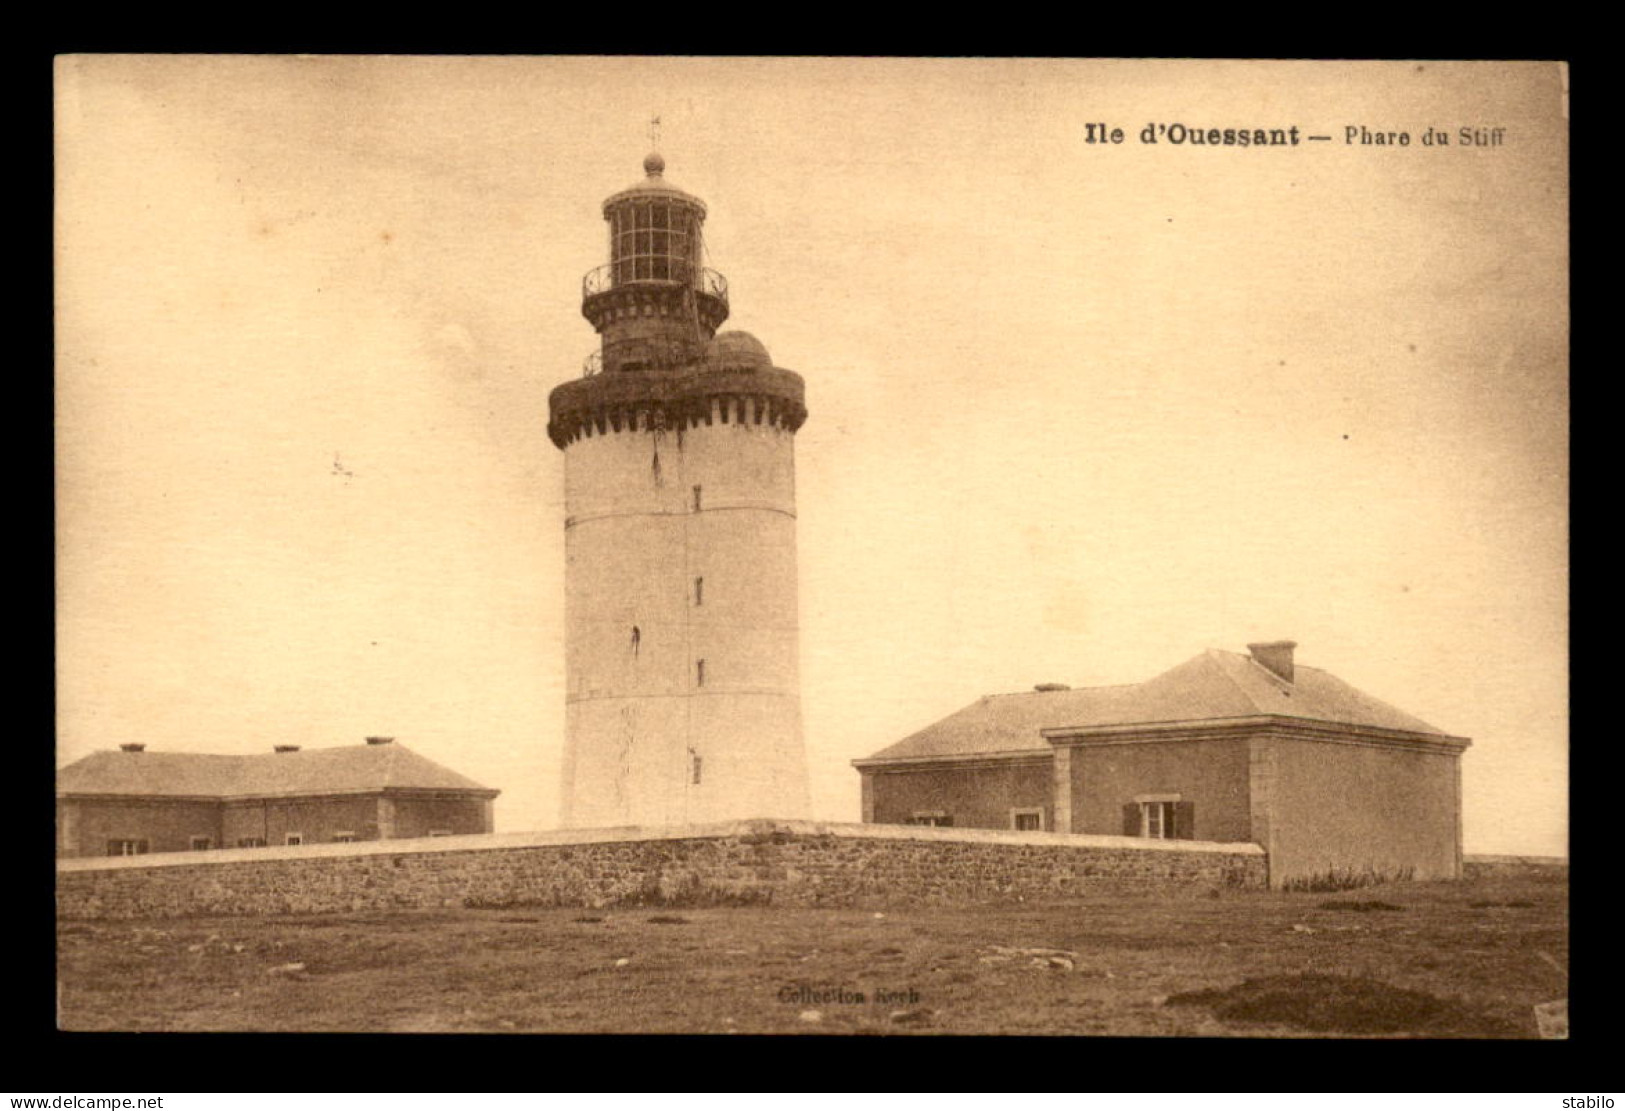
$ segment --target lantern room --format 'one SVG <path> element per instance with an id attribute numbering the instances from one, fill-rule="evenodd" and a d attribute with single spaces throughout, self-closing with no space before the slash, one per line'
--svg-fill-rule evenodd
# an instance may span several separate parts
<path id="1" fill-rule="evenodd" d="M 612 197 L 604 206 L 604 216 L 610 227 L 611 280 L 614 286 L 634 281 L 667 281 L 692 282 L 701 265 L 701 228 L 706 212 L 701 201 L 663 184 L 663 161 L 657 153 L 644 161 L 649 180 Z"/>
<path id="2" fill-rule="evenodd" d="M 604 370 L 651 370 L 692 360 L 728 315 L 727 284 L 722 275 L 704 266 L 702 227 L 706 214 L 704 202 L 665 181 L 663 157 L 654 152 L 644 160 L 645 180 L 606 199 L 602 208 L 609 232 L 609 262 L 587 273 L 583 283 L 583 313 L 602 337 L 602 351 L 589 358 L 588 373 Z"/>

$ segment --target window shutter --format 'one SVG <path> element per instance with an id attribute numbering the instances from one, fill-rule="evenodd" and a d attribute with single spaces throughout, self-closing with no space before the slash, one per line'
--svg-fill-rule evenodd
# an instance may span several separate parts
<path id="1" fill-rule="evenodd" d="M 1194 839 L 1194 803 L 1182 801 L 1174 804 L 1173 809 L 1173 828 L 1171 836 L 1176 839 Z"/>
<path id="2" fill-rule="evenodd" d="M 1134 802 L 1123 805 L 1123 836 L 1141 836 L 1141 815 L 1140 806 Z"/>

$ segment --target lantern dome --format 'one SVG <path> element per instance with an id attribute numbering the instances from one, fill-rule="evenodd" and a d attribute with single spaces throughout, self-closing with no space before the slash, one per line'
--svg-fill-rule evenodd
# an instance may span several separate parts
<path id="1" fill-rule="evenodd" d="M 748 332 L 737 330 L 719 332 L 707 346 L 706 360 L 726 369 L 766 369 L 772 367 L 771 357 L 764 344 Z"/>

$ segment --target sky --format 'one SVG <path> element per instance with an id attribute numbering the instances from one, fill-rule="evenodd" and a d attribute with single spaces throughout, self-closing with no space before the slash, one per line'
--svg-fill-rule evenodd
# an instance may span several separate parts
<path id="1" fill-rule="evenodd" d="M 555 825 L 563 720 L 563 457 L 546 438 L 547 398 L 598 344 L 580 309 L 580 277 L 608 257 L 601 200 L 640 179 L 655 115 L 668 181 L 706 200 L 708 261 L 730 281 L 732 319 L 806 380 L 809 420 L 796 437 L 803 714 L 816 816 L 858 821 L 858 776 L 849 764 L 991 692 L 1140 682 L 1207 650 L 1289 637 L 1298 657 L 1452 734 L 1473 739 L 1463 763 L 1467 852 L 1566 853 L 1568 765 L 1568 134 L 1565 75 L 1557 63 L 65 56 L 56 66 L 57 766 L 130 740 L 172 751 L 255 753 L 281 742 L 323 748 L 381 734 L 500 790 L 499 831 Z M 1300 128 L 1296 147 L 1142 143 L 1156 123 L 1196 129 Z M 1461 146 L 1461 128 L 1503 130 L 1496 145 Z M 1090 122 L 1123 129 L 1123 142 L 1087 142 Z"/>

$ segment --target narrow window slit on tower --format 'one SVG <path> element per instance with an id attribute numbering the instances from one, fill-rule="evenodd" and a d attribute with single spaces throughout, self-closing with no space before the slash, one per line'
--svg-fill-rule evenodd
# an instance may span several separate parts
<path id="1" fill-rule="evenodd" d="M 661 481 L 661 466 L 658 448 L 653 451 L 652 464 L 652 473 L 654 484 L 659 485 Z"/>
<path id="2" fill-rule="evenodd" d="M 699 606 L 703 605 L 703 593 L 704 581 L 703 577 L 696 577 L 694 585 L 694 593 L 695 605 Z"/>
<path id="3" fill-rule="evenodd" d="M 696 685 L 702 688 L 705 684 L 705 669 L 706 661 L 702 658 L 696 661 Z"/>
<path id="4" fill-rule="evenodd" d="M 691 760 L 691 784 L 700 786 L 702 778 L 702 756 L 690 748 L 689 752 Z"/>
<path id="5" fill-rule="evenodd" d="M 640 629 L 637 625 L 633 625 L 631 631 L 630 647 L 633 655 L 637 656 L 639 652 L 641 637 Z"/>
<path id="6" fill-rule="evenodd" d="M 702 486 L 696 485 L 692 488 L 693 506 L 693 510 L 698 513 L 702 507 Z"/>

